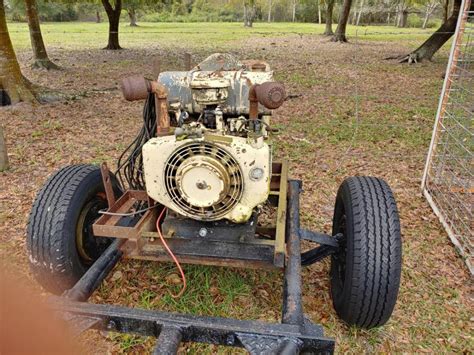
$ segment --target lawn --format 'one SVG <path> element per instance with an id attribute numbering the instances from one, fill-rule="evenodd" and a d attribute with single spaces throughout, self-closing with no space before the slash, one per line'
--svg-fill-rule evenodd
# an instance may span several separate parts
<path id="1" fill-rule="evenodd" d="M 25 75 L 35 83 L 64 92 L 69 98 L 62 102 L 31 106 L 23 104 L 0 110 L 0 121 L 5 126 L 11 169 L 0 174 L 0 252 L 6 268 L 22 281 L 31 281 L 24 248 L 26 223 L 32 199 L 49 174 L 67 164 L 108 161 L 111 165 L 137 133 L 141 123 L 141 103 L 124 101 L 118 89 L 119 78 L 133 74 L 153 75 L 153 59 L 160 58 L 162 70 L 183 69 L 183 53 L 191 52 L 196 63 L 215 51 L 231 52 L 243 59 L 265 59 L 293 97 L 274 113 L 273 124 L 282 131 L 275 139 L 275 159 L 286 157 L 290 160 L 292 177 L 304 180 L 300 220 L 304 227 L 329 232 L 335 195 L 338 186 L 345 177 L 352 175 L 375 175 L 387 180 L 394 191 L 400 209 L 403 237 L 403 271 L 399 299 L 391 320 L 383 327 L 368 331 L 350 328 L 338 321 L 329 296 L 328 261 L 304 270 L 304 309 L 309 318 L 323 325 L 327 335 L 337 339 L 336 351 L 341 353 L 382 352 L 470 352 L 474 348 L 472 335 L 472 280 L 437 219 L 420 193 L 420 182 L 446 65 L 448 46 L 435 56 L 434 62 L 408 66 L 384 59 L 389 56 L 406 53 L 426 38 L 432 30 L 400 29 L 389 27 L 349 27 L 350 44 L 337 44 L 320 35 L 324 26 L 309 24 L 257 24 L 249 30 L 236 23 L 144 23 L 133 29 L 123 24 L 121 30 L 122 51 L 102 51 L 107 39 L 106 24 L 84 23 L 47 23 L 42 26 L 51 58 L 62 67 L 61 71 L 32 71 L 29 67 L 32 57 L 26 24 L 9 24 L 12 40 Z M 93 297 L 93 301 L 154 309 L 210 315 L 277 321 L 281 312 L 281 278 L 279 273 L 196 266 L 185 266 L 189 286 L 183 297 L 176 300 L 169 295 L 180 287 L 174 265 L 127 261 L 116 268 Z M 139 353 L 152 350 L 154 340 L 128 335 L 90 333 L 85 334 L 88 352 Z M 229 353 L 228 348 L 184 344 L 182 350 L 194 353 Z"/>

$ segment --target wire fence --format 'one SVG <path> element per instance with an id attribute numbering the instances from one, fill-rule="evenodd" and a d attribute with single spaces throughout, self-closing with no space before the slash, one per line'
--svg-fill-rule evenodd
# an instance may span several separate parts
<path id="1" fill-rule="evenodd" d="M 465 260 L 472 274 L 474 274 L 474 218 L 473 214 L 474 196 L 474 165 L 473 154 L 474 142 L 473 138 L 474 108 L 474 11 L 469 11 L 471 0 L 464 0 L 462 16 L 459 17 L 457 28 L 451 51 L 447 72 L 441 96 L 436 120 L 422 183 L 423 192 L 434 211 L 444 226 L 450 238 Z"/>

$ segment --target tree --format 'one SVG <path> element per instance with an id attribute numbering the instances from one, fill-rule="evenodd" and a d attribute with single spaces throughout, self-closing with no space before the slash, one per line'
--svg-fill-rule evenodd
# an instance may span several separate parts
<path id="1" fill-rule="evenodd" d="M 455 33 L 458 17 L 459 17 L 462 0 L 454 0 L 453 9 L 452 13 L 448 20 L 441 25 L 436 32 L 435 32 L 419 47 L 409 54 L 400 58 L 400 62 L 416 63 L 425 60 L 431 60 L 433 56 L 451 37 Z M 472 2 L 470 6 L 470 11 L 474 11 L 474 2 Z"/>
<path id="2" fill-rule="evenodd" d="M 439 4 L 438 0 L 431 0 L 426 3 L 426 7 L 425 16 L 423 21 L 422 28 L 424 29 L 426 28 L 430 17 L 433 13 Z"/>
<path id="3" fill-rule="evenodd" d="M 292 0 L 292 22 L 295 22 L 296 18 L 296 14 L 297 0 Z"/>
<path id="4" fill-rule="evenodd" d="M 31 43 L 33 51 L 34 57 L 34 61 L 31 67 L 38 69 L 40 68 L 49 70 L 52 69 L 59 69 L 59 67 L 51 61 L 48 57 L 41 32 L 40 24 L 39 20 L 36 0 L 25 0 L 26 10 L 28 22 Z"/>
<path id="5" fill-rule="evenodd" d="M 119 24 L 120 16 L 122 8 L 122 0 L 115 0 L 115 7 L 111 4 L 110 0 L 101 0 L 107 15 L 109 22 L 109 28 L 108 45 L 103 49 L 116 50 L 122 49 L 119 43 Z"/>
<path id="6" fill-rule="evenodd" d="M 333 31 L 332 28 L 333 12 L 334 4 L 335 0 L 326 0 L 326 9 L 325 24 L 325 28 L 324 35 L 331 36 L 335 33 Z"/>
<path id="7" fill-rule="evenodd" d="M 0 1 L 0 91 L 2 94 L 2 102 L 9 102 L 13 104 L 23 101 L 29 102 L 36 101 L 35 95 L 32 90 L 32 85 L 22 74 L 10 38 L 6 22 L 4 0 Z"/>
<path id="8" fill-rule="evenodd" d="M 397 27 L 401 28 L 405 28 L 407 26 L 407 22 L 409 13 L 409 6 L 407 2 L 402 0 L 398 5 L 397 8 Z"/>
<path id="9" fill-rule="evenodd" d="M 268 0 L 268 9 L 267 22 L 271 22 L 272 7 L 273 5 L 272 0 Z"/>
<path id="10" fill-rule="evenodd" d="M 130 26 L 134 27 L 138 26 L 137 21 L 137 17 L 136 13 L 139 8 L 147 1 L 144 0 L 126 0 L 124 6 L 126 7 L 128 15 L 129 15 L 130 22 Z"/>
<path id="11" fill-rule="evenodd" d="M 9 168 L 9 164 L 7 151 L 4 136 L 3 127 L 0 123 L 0 172 L 3 171 L 7 170 Z"/>
<path id="12" fill-rule="evenodd" d="M 448 0 L 444 0 L 443 5 L 443 23 L 447 21 L 448 19 L 449 9 L 449 5 L 450 1 Z"/>
<path id="13" fill-rule="evenodd" d="M 253 27 L 253 23 L 255 15 L 255 0 L 244 0 L 244 26 L 247 27 Z"/>
<path id="14" fill-rule="evenodd" d="M 321 0 L 318 0 L 317 5 L 318 3 L 318 24 L 322 24 L 322 20 L 321 5 Z"/>
<path id="15" fill-rule="evenodd" d="M 356 11 L 355 15 L 356 13 L 355 25 L 358 26 L 359 26 L 360 21 L 364 7 L 364 0 L 360 0 L 359 6 L 359 10 L 358 14 Z"/>
<path id="16" fill-rule="evenodd" d="M 332 41 L 337 42 L 347 42 L 346 34 L 346 30 L 347 24 L 349 18 L 351 6 L 352 4 L 352 0 L 344 0 L 343 6 L 342 6 L 336 31 L 332 39 Z"/>
<path id="17" fill-rule="evenodd" d="M 127 8 L 127 12 L 129 16 L 130 22 L 130 26 L 132 27 L 136 27 L 138 26 L 137 22 L 136 13 L 136 9 L 132 6 Z"/>

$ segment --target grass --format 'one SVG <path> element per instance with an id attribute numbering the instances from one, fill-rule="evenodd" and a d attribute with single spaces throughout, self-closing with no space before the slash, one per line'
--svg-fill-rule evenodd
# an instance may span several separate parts
<path id="1" fill-rule="evenodd" d="M 91 23 L 44 23 L 43 30 L 49 53 L 65 69 L 61 71 L 31 71 L 28 66 L 31 55 L 26 24 L 10 23 L 11 36 L 25 75 L 34 82 L 75 95 L 78 99 L 35 107 L 24 105 L 0 111 L 0 119 L 4 122 L 12 169 L 0 174 L 0 239 L 0 252 L 20 277 L 29 278 L 24 251 L 25 226 L 32 200 L 48 175 L 66 164 L 107 161 L 112 164 L 139 130 L 142 103 L 126 103 L 116 90 L 118 79 L 126 74 L 150 74 L 152 58 L 159 56 L 163 70 L 179 69 L 181 54 L 190 50 L 197 61 L 216 51 L 231 51 L 241 58 L 266 59 L 275 71 L 277 79 L 284 82 L 289 93 L 296 96 L 275 113 L 272 124 L 282 132 L 274 137 L 275 159 L 290 158 L 291 176 L 304 180 L 304 191 L 301 201 L 301 223 L 306 228 L 329 232 L 335 193 L 341 180 L 348 175 L 374 175 L 384 177 L 391 185 L 397 198 L 402 221 L 404 248 L 404 263 L 399 301 L 392 318 L 386 326 L 368 331 L 348 327 L 341 323 L 332 309 L 328 286 L 328 261 L 304 270 L 304 309 L 310 319 L 323 325 L 327 335 L 336 338 L 338 353 L 380 352 L 413 353 L 425 351 L 440 353 L 472 351 L 471 324 L 470 278 L 449 242 L 444 231 L 419 193 L 419 185 L 446 63 L 446 45 L 433 62 L 414 66 L 401 65 L 383 59 L 390 54 L 405 53 L 425 39 L 434 30 L 400 29 L 392 27 L 349 27 L 350 44 L 333 44 L 320 35 L 324 27 L 315 24 L 256 23 L 254 29 L 244 29 L 240 23 L 141 23 L 139 28 L 131 28 L 122 23 L 120 38 L 125 51 L 100 51 L 107 41 L 107 25 Z M 170 296 L 181 288 L 173 265 L 127 260 L 116 268 L 94 296 L 93 301 L 168 311 L 271 321 L 278 321 L 281 310 L 281 278 L 278 273 L 186 265 L 188 291 L 178 300 Z M 105 344 L 112 353 L 144 353 L 153 349 L 154 339 L 108 333 Z M 230 353 L 229 349 L 198 344 L 185 346 L 180 350 L 192 353 Z M 105 340 L 91 333 L 84 341 L 95 345 Z"/>
<path id="2" fill-rule="evenodd" d="M 121 23 L 120 30 L 120 41 L 122 46 L 126 48 L 140 48 L 150 45 L 171 46 L 176 43 L 176 39 L 187 43 L 189 47 L 200 46 L 216 47 L 231 41 L 255 37 L 279 37 L 291 34 L 306 35 L 319 34 L 324 32 L 324 25 L 308 23 L 255 23 L 253 28 L 244 28 L 241 23 L 146 23 L 140 22 L 139 27 L 130 27 L 125 23 Z M 99 45 L 105 46 L 108 34 L 108 26 L 106 22 L 101 23 L 87 22 L 63 22 L 59 23 L 42 23 L 42 31 L 46 45 L 52 47 L 69 48 L 73 49 L 82 48 L 95 48 Z M 358 27 L 349 25 L 347 31 L 348 37 L 356 37 L 361 40 L 370 40 L 401 41 L 417 43 L 426 38 L 432 33 L 433 29 L 398 28 L 391 26 L 362 26 Z M 29 48 L 30 42 L 27 23 L 9 23 L 8 27 L 16 49 L 22 49 Z"/>

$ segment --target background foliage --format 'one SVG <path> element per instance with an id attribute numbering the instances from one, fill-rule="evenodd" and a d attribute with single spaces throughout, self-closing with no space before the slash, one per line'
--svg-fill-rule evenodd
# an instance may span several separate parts
<path id="1" fill-rule="evenodd" d="M 139 21 L 150 22 L 238 22 L 243 20 L 243 0 L 164 0 L 153 2 L 142 0 L 124 0 L 121 21 L 128 21 L 127 10 L 131 8 L 135 9 Z M 398 13 L 403 9 L 407 9 L 409 13 L 406 27 L 421 27 L 428 7 L 435 2 L 436 6 L 427 27 L 435 27 L 440 25 L 442 14 L 442 0 L 354 0 L 353 5 L 353 14 L 362 11 L 360 25 L 383 24 L 396 24 Z M 325 22 L 326 0 L 255 0 L 256 21 L 268 21 L 269 17 L 271 22 L 288 22 L 292 21 L 293 6 L 295 6 L 295 22 Z M 83 0 L 79 1 L 64 1 L 38 0 L 39 12 L 41 21 L 51 21 L 58 22 L 79 20 L 84 21 L 97 21 L 97 13 L 102 21 L 107 17 L 100 1 Z M 24 4 L 22 0 L 6 0 L 8 20 L 22 22 L 26 21 Z M 337 20 L 342 1 L 336 1 L 333 22 Z"/>

